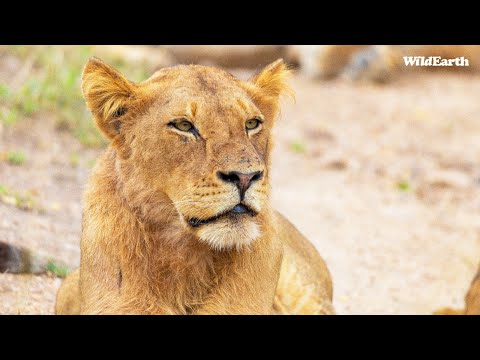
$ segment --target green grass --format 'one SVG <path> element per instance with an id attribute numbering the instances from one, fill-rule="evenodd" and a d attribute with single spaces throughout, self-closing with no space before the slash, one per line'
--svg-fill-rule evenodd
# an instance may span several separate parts
<path id="1" fill-rule="evenodd" d="M 397 182 L 397 187 L 399 191 L 405 192 L 409 191 L 411 188 L 410 184 L 405 180 L 404 180 Z"/>
<path id="2" fill-rule="evenodd" d="M 80 162 L 80 157 L 78 153 L 71 153 L 69 157 L 69 161 L 71 166 L 75 168 L 79 166 Z"/>
<path id="3" fill-rule="evenodd" d="M 19 151 L 8 151 L 6 157 L 7 161 L 9 164 L 19 166 L 24 164 L 26 160 L 26 156 L 23 152 Z"/>
<path id="4" fill-rule="evenodd" d="M 31 191 L 20 192 L 11 190 L 9 187 L 0 184 L 0 202 L 9 205 L 14 206 L 24 211 L 41 210 L 38 204 L 37 200 Z"/>
<path id="5" fill-rule="evenodd" d="M 0 184 L 0 196 L 1 196 L 4 195 L 2 196 L 8 195 L 9 191 L 9 189 L 5 186 Z"/>
<path id="6" fill-rule="evenodd" d="M 19 114 L 17 110 L 18 109 L 13 108 L 9 109 L 4 108 L 0 108 L 0 120 L 4 125 L 9 126 L 10 126 L 16 123 L 18 119 Z"/>
<path id="7" fill-rule="evenodd" d="M 28 191 L 27 191 L 23 193 L 15 192 L 14 194 L 15 202 L 15 206 L 21 210 L 30 211 L 35 209 L 39 209 L 38 204 L 32 193 Z"/>
<path id="8" fill-rule="evenodd" d="M 46 271 L 56 276 L 62 278 L 64 278 L 70 273 L 70 269 L 66 266 L 58 264 L 53 260 L 51 260 L 47 263 L 46 267 Z"/>
<path id="9" fill-rule="evenodd" d="M 2 83 L 0 83 L 0 99 L 8 98 L 10 91 L 7 85 Z"/>
<path id="10" fill-rule="evenodd" d="M 291 142 L 289 147 L 292 152 L 299 154 L 303 154 L 306 152 L 306 148 L 305 143 L 300 140 L 296 140 Z"/>
<path id="11" fill-rule="evenodd" d="M 14 88 L 8 84 L 0 83 L 0 122 L 7 126 L 12 126 L 25 117 L 31 117 L 41 112 L 46 112 L 54 116 L 59 129 L 68 131 L 78 138 L 81 143 L 87 146 L 94 147 L 104 146 L 106 142 L 98 131 L 86 106 L 81 93 L 81 75 L 88 58 L 95 54 L 94 46 L 21 46 L 11 46 L 7 48 L 10 53 L 23 61 L 28 72 Z M 130 66 L 119 59 L 103 59 L 124 73 L 131 81 L 142 81 L 149 75 L 147 69 L 141 66 Z"/>

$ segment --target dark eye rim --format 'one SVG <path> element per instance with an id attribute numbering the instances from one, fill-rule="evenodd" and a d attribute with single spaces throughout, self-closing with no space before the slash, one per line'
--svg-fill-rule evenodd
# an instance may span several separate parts
<path id="1" fill-rule="evenodd" d="M 261 117 L 255 116 L 255 117 L 248 119 L 246 122 L 253 120 L 255 120 L 257 121 L 257 125 L 253 128 L 247 128 L 245 125 L 246 130 L 249 131 L 255 130 L 259 128 L 262 123 L 263 125 L 263 119 Z"/>
<path id="2" fill-rule="evenodd" d="M 191 133 L 195 135 L 198 132 L 195 127 L 193 123 L 186 118 L 178 118 L 171 121 L 167 124 L 170 127 L 172 127 L 181 132 L 186 133 Z M 192 125 L 190 129 L 186 131 L 178 128 L 178 123 L 184 121 L 185 121 Z"/>

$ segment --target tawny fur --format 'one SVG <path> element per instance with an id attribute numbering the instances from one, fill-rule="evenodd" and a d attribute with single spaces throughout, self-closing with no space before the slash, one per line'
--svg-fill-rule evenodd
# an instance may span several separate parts
<path id="1" fill-rule="evenodd" d="M 314 247 L 285 219 L 269 206 L 269 173 L 272 142 L 271 131 L 279 109 L 279 97 L 290 90 L 285 82 L 290 73 L 282 60 L 272 63 L 248 82 L 239 80 L 223 70 L 201 66 L 179 66 L 160 70 L 143 83 L 131 83 L 115 70 L 97 59 L 91 59 L 84 70 L 82 87 L 84 96 L 98 126 L 111 143 L 94 168 L 84 198 L 80 268 L 65 280 L 57 295 L 56 314 L 249 314 L 292 313 L 333 314 L 331 280 L 327 267 Z M 189 219 L 207 220 L 231 209 L 241 200 L 236 185 L 220 180 L 218 172 L 228 173 L 233 171 L 244 173 L 263 172 L 263 177 L 248 188 L 243 203 L 258 215 L 228 216 L 197 228 L 189 225 Z M 194 124 L 199 133 L 185 133 L 175 128 L 171 122 L 182 117 Z M 249 132 L 244 123 L 253 118 L 261 119 L 261 126 Z"/>
<path id="2" fill-rule="evenodd" d="M 465 297 L 465 309 L 458 309 L 444 308 L 439 310 L 435 312 L 435 314 L 442 315 L 480 315 L 480 267 L 478 271 L 472 282 L 470 288 Z"/>

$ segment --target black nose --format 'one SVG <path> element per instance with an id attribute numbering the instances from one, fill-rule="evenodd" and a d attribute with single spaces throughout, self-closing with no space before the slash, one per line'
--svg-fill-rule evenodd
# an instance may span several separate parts
<path id="1" fill-rule="evenodd" d="M 260 180 L 263 176 L 263 172 L 259 171 L 246 174 L 234 171 L 227 173 L 219 172 L 217 173 L 219 178 L 225 182 L 229 182 L 235 184 L 239 190 L 240 194 L 240 200 L 243 201 L 245 193 L 250 186 L 254 181 Z"/>

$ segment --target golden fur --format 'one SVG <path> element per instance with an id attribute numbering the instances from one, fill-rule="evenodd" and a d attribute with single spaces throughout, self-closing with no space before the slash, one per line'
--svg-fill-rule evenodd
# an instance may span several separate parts
<path id="1" fill-rule="evenodd" d="M 444 308 L 439 310 L 435 312 L 435 314 L 442 315 L 480 315 L 480 267 L 478 271 L 472 282 L 470 288 L 465 297 L 465 309 L 458 309 Z"/>
<path id="2" fill-rule="evenodd" d="M 290 50 L 292 58 L 296 58 L 300 64 L 301 71 L 311 78 L 329 78 L 340 76 L 355 80 L 363 80 L 379 82 L 388 82 L 403 72 L 441 70 L 468 71 L 480 71 L 480 46 L 476 45 L 311 45 L 309 46 L 292 46 Z M 415 67 L 405 66 L 403 56 L 440 56 L 444 58 L 455 58 L 463 56 L 469 60 L 469 67 Z"/>
<path id="3" fill-rule="evenodd" d="M 197 65 L 181 66 L 162 69 L 142 83 L 132 83 L 117 71 L 93 57 L 85 67 L 82 82 L 83 94 L 99 128 L 110 141 L 110 145 L 94 167 L 84 198 L 80 268 L 65 280 L 57 295 L 56 314 L 268 314 L 273 312 L 295 314 L 332 314 L 332 284 L 327 267 L 314 247 L 283 217 L 269 206 L 270 155 L 272 144 L 271 131 L 279 109 L 279 96 L 290 91 L 286 82 L 290 72 L 281 60 L 272 63 L 249 81 L 241 81 L 222 70 Z M 220 175 L 233 173 L 256 174 L 242 198 L 237 184 Z M 195 126 L 196 131 L 183 132 L 175 127 L 177 119 L 186 119 Z M 233 214 L 231 209 L 241 203 L 250 209 L 249 214 Z M 260 126 L 248 131 L 245 122 L 251 118 L 261 119 Z"/>
<path id="4" fill-rule="evenodd" d="M 465 312 L 466 315 L 480 315 L 480 268 L 472 282 L 469 290 L 466 296 L 465 301 L 466 305 Z"/>

